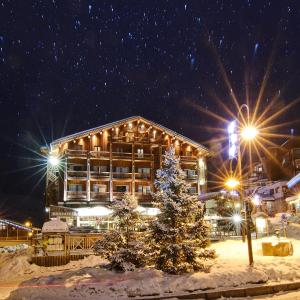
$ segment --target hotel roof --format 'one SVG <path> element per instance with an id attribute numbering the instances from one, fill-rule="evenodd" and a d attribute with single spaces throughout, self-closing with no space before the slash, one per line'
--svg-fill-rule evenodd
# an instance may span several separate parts
<path id="1" fill-rule="evenodd" d="M 98 133 L 99 131 L 109 129 L 113 127 L 122 125 L 122 124 L 130 122 L 139 121 L 146 123 L 157 129 L 159 129 L 176 138 L 184 141 L 198 149 L 203 151 L 207 153 L 209 152 L 208 149 L 199 143 L 188 138 L 174 131 L 169 129 L 164 126 L 154 122 L 146 119 L 140 116 L 133 116 L 113 122 L 93 128 L 69 135 L 55 140 L 50 144 L 51 148 L 52 148 L 62 143 L 65 143 L 71 141 L 75 139 L 94 134 Z"/>

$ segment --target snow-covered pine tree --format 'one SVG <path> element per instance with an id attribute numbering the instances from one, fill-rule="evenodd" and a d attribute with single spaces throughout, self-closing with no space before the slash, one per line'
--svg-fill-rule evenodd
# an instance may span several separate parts
<path id="1" fill-rule="evenodd" d="M 163 167 L 157 171 L 155 182 L 156 192 L 152 194 L 155 205 L 161 210 L 156 219 L 151 225 L 151 236 L 154 250 L 157 254 L 155 261 L 157 268 L 166 272 L 174 274 L 179 274 L 193 271 L 208 270 L 206 262 L 207 260 L 215 257 L 215 251 L 205 249 L 210 243 L 208 236 L 209 226 L 204 222 L 203 215 L 203 207 L 200 201 L 194 196 L 188 193 L 189 186 L 185 179 L 185 174 L 180 167 L 179 160 L 175 155 L 175 149 L 172 147 L 166 151 L 164 156 Z"/>
<path id="2" fill-rule="evenodd" d="M 121 200 L 114 200 L 110 206 L 113 211 L 112 216 L 116 222 L 116 228 L 113 230 L 106 233 L 103 238 L 96 243 L 94 248 L 95 252 L 106 257 L 111 262 L 111 268 L 123 271 L 133 270 L 136 267 L 144 266 L 146 261 L 145 246 L 143 242 L 138 239 L 136 230 L 139 226 L 140 220 L 140 214 L 137 209 L 138 204 L 134 196 L 126 192 Z"/>

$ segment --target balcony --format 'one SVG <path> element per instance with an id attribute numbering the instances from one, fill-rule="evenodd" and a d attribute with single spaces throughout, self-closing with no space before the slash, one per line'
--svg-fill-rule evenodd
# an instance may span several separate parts
<path id="1" fill-rule="evenodd" d="M 151 174 L 149 173 L 135 173 L 135 179 L 140 180 L 150 180 L 151 178 Z"/>
<path id="2" fill-rule="evenodd" d="M 87 192 L 85 191 L 67 191 L 67 200 L 86 200 L 87 198 Z"/>
<path id="3" fill-rule="evenodd" d="M 112 152 L 112 158 L 115 159 L 124 159 L 131 160 L 132 158 L 132 153 L 126 152 Z"/>
<path id="4" fill-rule="evenodd" d="M 138 201 L 141 202 L 149 202 L 153 201 L 152 197 L 151 197 L 150 193 L 135 192 L 135 196 Z"/>
<path id="5" fill-rule="evenodd" d="M 106 151 L 90 151 L 90 154 L 91 158 L 96 158 L 105 160 L 109 160 L 110 158 L 110 152 Z"/>
<path id="6" fill-rule="evenodd" d="M 87 155 L 88 151 L 86 150 L 79 150 L 67 149 L 66 148 L 65 153 L 68 157 L 74 157 L 87 158 Z"/>
<path id="7" fill-rule="evenodd" d="M 68 179 L 87 179 L 87 171 L 77 171 L 69 170 L 67 171 Z"/>
<path id="8" fill-rule="evenodd" d="M 113 191 L 113 198 L 120 199 L 122 199 L 125 193 L 126 192 L 121 192 Z"/>
<path id="9" fill-rule="evenodd" d="M 135 153 L 134 156 L 135 160 L 151 160 L 153 157 L 153 155 L 149 153 Z"/>
<path id="10" fill-rule="evenodd" d="M 180 156 L 180 162 L 184 163 L 185 162 L 190 163 L 188 162 L 193 162 L 193 163 L 197 162 L 197 157 L 195 156 Z"/>
<path id="11" fill-rule="evenodd" d="M 132 173 L 118 172 L 113 172 L 113 179 L 131 179 L 132 177 Z"/>
<path id="12" fill-rule="evenodd" d="M 91 191 L 90 196 L 91 201 L 108 201 L 110 197 L 110 193 L 108 192 L 92 192 Z"/>
<path id="13" fill-rule="evenodd" d="M 198 175 L 187 175 L 186 178 L 188 180 L 193 180 L 194 181 L 198 179 Z"/>
<path id="14" fill-rule="evenodd" d="M 110 176 L 110 172 L 103 172 L 91 171 L 90 173 L 90 177 L 95 179 L 104 178 L 109 178 Z"/>

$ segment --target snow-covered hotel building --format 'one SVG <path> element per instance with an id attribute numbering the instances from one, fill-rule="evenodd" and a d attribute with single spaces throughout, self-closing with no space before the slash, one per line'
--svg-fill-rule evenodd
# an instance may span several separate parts
<path id="1" fill-rule="evenodd" d="M 180 158 L 181 167 L 186 173 L 186 180 L 191 184 L 190 193 L 198 195 L 206 191 L 206 158 L 209 153 L 204 146 L 165 127 L 139 116 L 135 116 L 70 135 L 51 142 L 50 149 L 43 148 L 42 152 L 48 157 L 46 186 L 46 211 L 49 217 L 59 217 L 66 220 L 70 225 L 78 226 L 107 227 L 104 221 L 109 212 L 107 206 L 111 200 L 121 198 L 124 192 L 129 192 L 137 198 L 141 210 L 146 214 L 154 213 L 151 203 L 150 192 L 154 190 L 154 182 L 156 171 L 162 166 L 163 154 L 167 148 L 173 145 L 177 154 Z"/>

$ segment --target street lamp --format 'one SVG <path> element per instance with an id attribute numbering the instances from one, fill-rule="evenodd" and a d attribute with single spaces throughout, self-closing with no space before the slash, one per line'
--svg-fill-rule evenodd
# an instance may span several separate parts
<path id="1" fill-rule="evenodd" d="M 252 266 L 253 264 L 253 255 L 251 234 L 250 221 L 251 218 L 250 211 L 249 199 L 245 199 L 243 187 L 242 175 L 242 161 L 240 145 L 240 140 L 248 142 L 252 141 L 256 138 L 259 133 L 258 129 L 250 123 L 250 114 L 248 105 L 244 104 L 239 107 L 238 113 L 237 120 L 232 121 L 229 125 L 228 129 L 229 139 L 229 157 L 231 161 L 237 157 L 238 164 L 239 176 L 240 180 L 238 185 L 240 189 L 241 198 L 244 203 L 246 224 L 247 238 L 249 265 Z M 243 123 L 239 121 L 240 114 L 241 114 L 244 107 L 247 111 L 246 125 L 242 126 L 239 124 Z M 230 187 L 230 185 L 237 185 L 235 181 L 231 180 L 232 181 L 227 182 L 226 186 Z M 236 123 L 238 123 L 240 129 L 238 132 L 236 129 Z"/>
<path id="2" fill-rule="evenodd" d="M 241 130 L 241 137 L 244 139 L 242 140 L 249 141 L 254 140 L 259 133 L 258 129 L 255 126 L 250 125 L 243 127 Z"/>
<path id="3" fill-rule="evenodd" d="M 60 160 L 57 156 L 53 155 L 51 155 L 48 157 L 48 161 L 51 166 L 56 167 L 60 164 Z"/>
<path id="4" fill-rule="evenodd" d="M 240 183 L 239 180 L 233 177 L 230 177 L 226 180 L 225 185 L 228 189 L 229 189 L 233 190 L 237 188 L 238 187 Z"/>
<path id="5" fill-rule="evenodd" d="M 255 194 L 252 199 L 252 203 L 256 206 L 259 206 L 260 204 L 260 197 L 256 194 Z"/>

